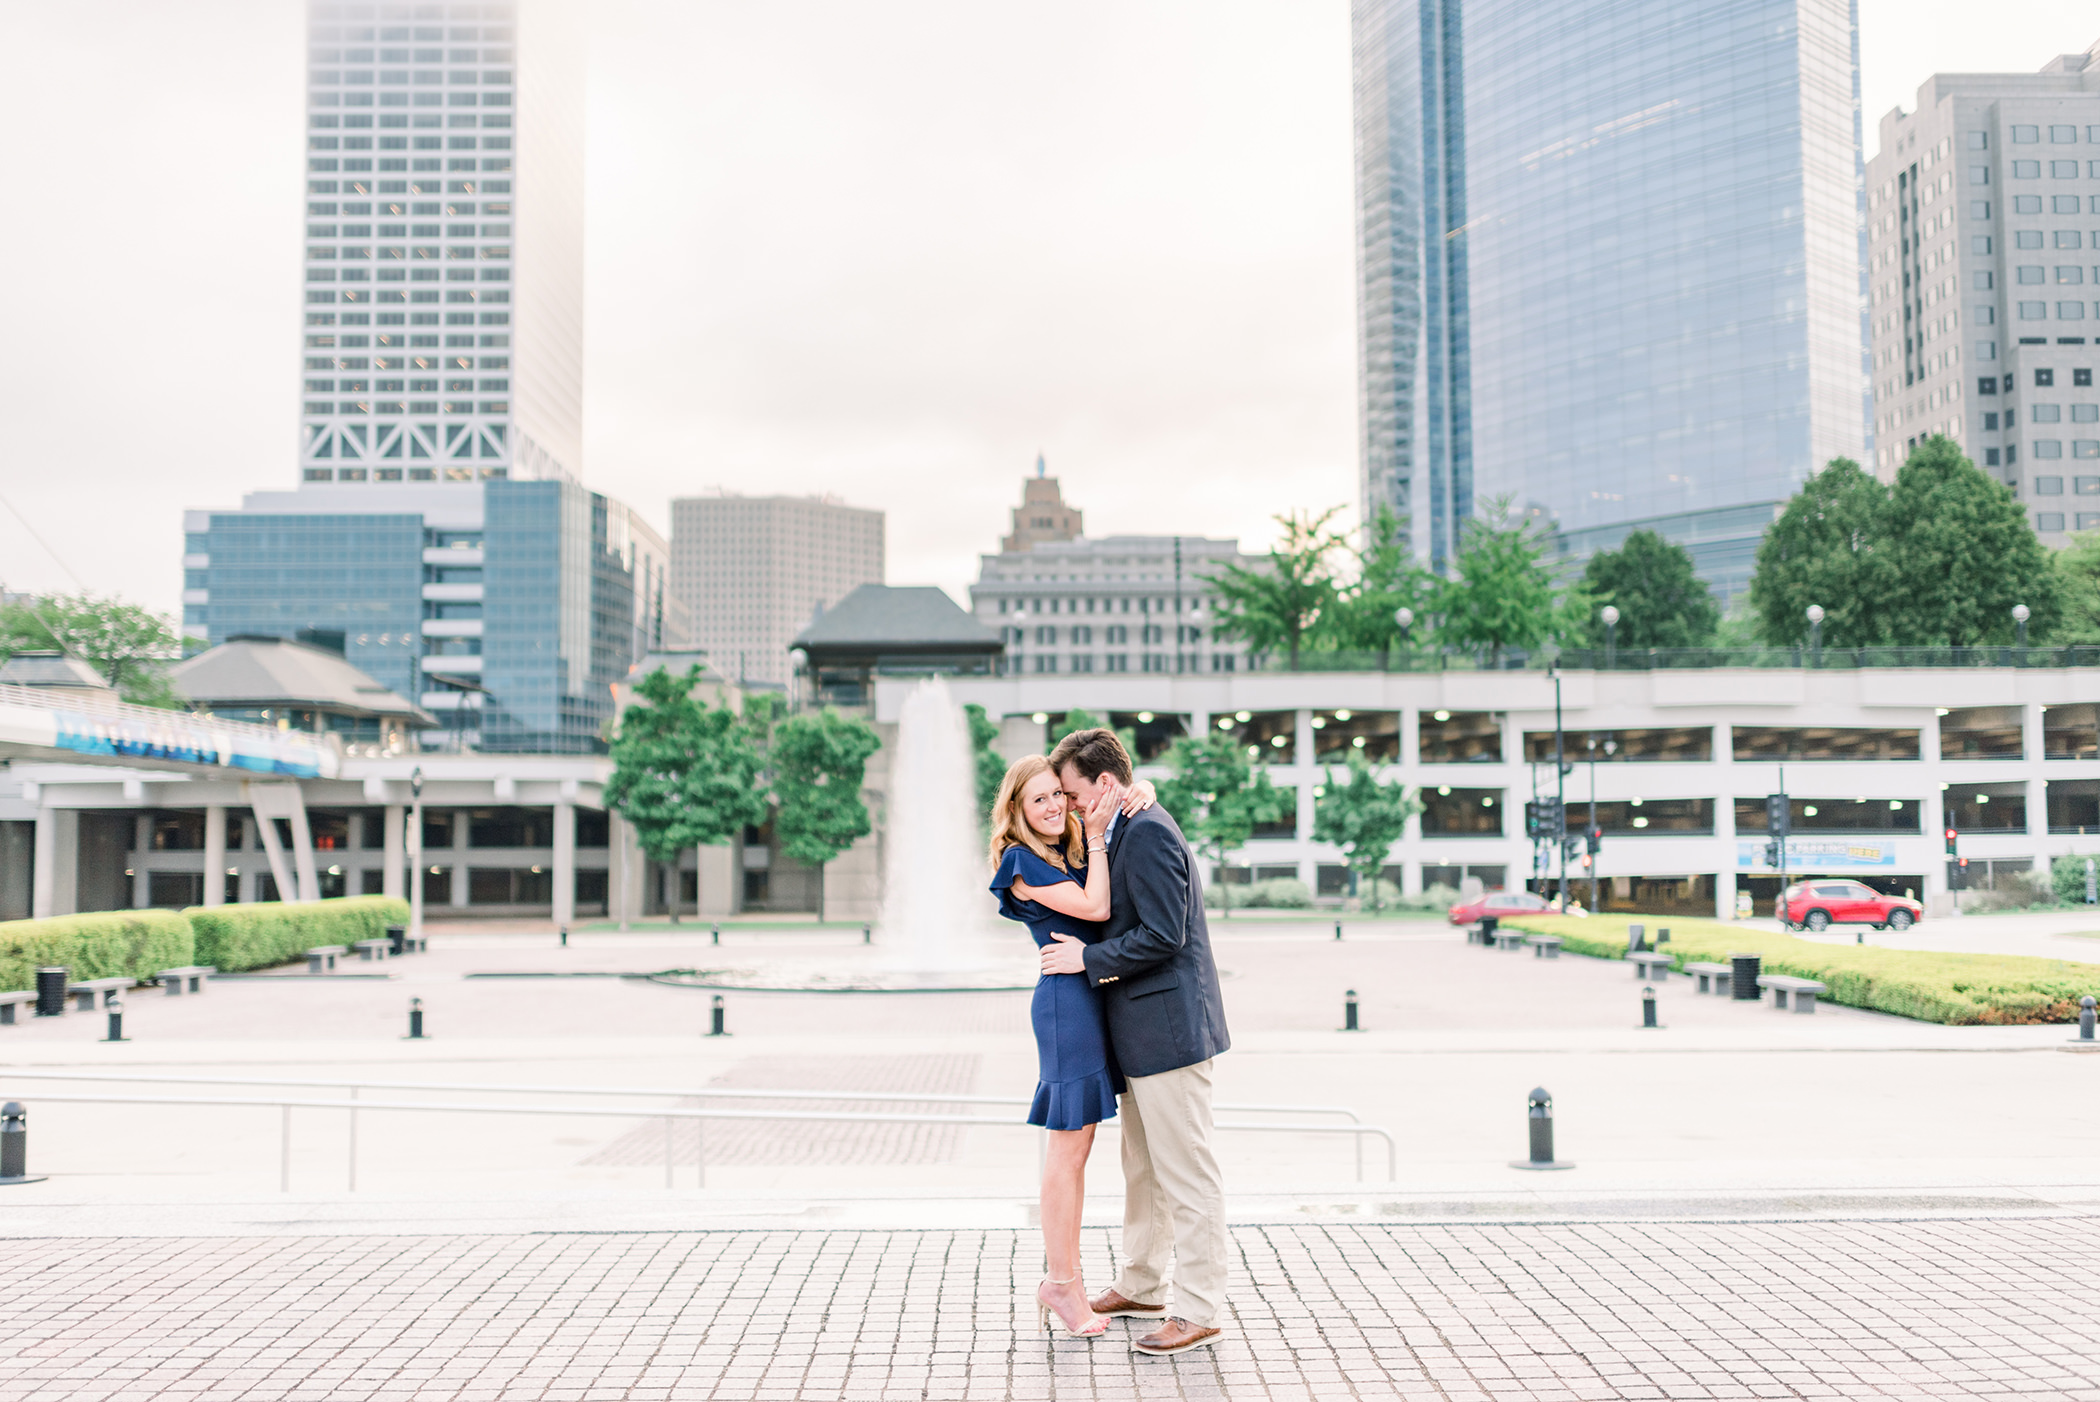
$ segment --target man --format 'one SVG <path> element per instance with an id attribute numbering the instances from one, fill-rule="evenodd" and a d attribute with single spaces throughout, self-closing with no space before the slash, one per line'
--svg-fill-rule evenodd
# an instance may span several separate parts
<path id="1" fill-rule="evenodd" d="M 1102 996 L 1111 1043 L 1128 1085 L 1119 1102 L 1126 1193 L 1124 1267 L 1112 1289 L 1090 1303 L 1097 1314 L 1162 1320 L 1160 1327 L 1136 1340 L 1138 1352 L 1165 1355 L 1214 1344 L 1221 1338 L 1229 1253 L 1221 1175 L 1212 1148 L 1212 1059 L 1229 1047 L 1218 974 L 1211 954 L 1196 862 L 1178 826 L 1162 808 L 1114 818 L 1105 837 L 1112 881 L 1110 911 L 1102 938 L 1091 945 L 1065 935 L 1041 952 L 1043 973 L 1083 973 Z M 1062 786 L 1081 807 L 1132 780 L 1130 758 L 1112 731 L 1094 728 L 1065 736 L 1049 758 Z M 1164 1279 L 1170 1254 L 1174 1260 L 1175 1315 L 1167 1317 Z"/>

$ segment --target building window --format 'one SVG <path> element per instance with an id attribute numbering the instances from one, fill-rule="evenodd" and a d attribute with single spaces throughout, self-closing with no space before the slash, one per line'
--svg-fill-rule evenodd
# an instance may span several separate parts
<path id="1" fill-rule="evenodd" d="M 2074 492 L 2081 495 L 2100 495 L 2100 476 L 2081 476 L 2074 479 Z M 2100 457 L 2100 442 L 2093 445 L 2095 451 L 2088 453 L 2077 453 L 2081 457 Z"/>
<path id="2" fill-rule="evenodd" d="M 2038 214 L 2042 213 L 2042 198 L 2038 195 L 2016 195 L 2012 201 L 2014 214 Z"/>
<path id="3" fill-rule="evenodd" d="M 2078 513 L 2075 519 L 2077 531 L 2083 532 L 2100 529 L 2100 513 Z"/>
<path id="4" fill-rule="evenodd" d="M 1986 460 L 1985 466 L 1999 466 L 2001 454 L 1999 448 L 1987 448 L 1985 452 Z"/>
<path id="5" fill-rule="evenodd" d="M 2023 301 L 2018 303 L 2018 316 L 2024 320 L 2033 320 L 2046 319 L 2046 303 L 2039 301 Z"/>
<path id="6" fill-rule="evenodd" d="M 2077 128 L 2073 125 L 2052 125 L 2049 130 L 2051 144 L 2071 144 L 2077 141 Z"/>
<path id="7" fill-rule="evenodd" d="M 1212 671 L 1217 672 L 1229 673 L 1236 671 L 1236 655 L 1229 653 L 1214 653 L 1211 657 Z"/>
<path id="8" fill-rule="evenodd" d="M 310 482 L 323 482 L 333 480 L 333 470 L 326 468 L 309 468 L 304 469 L 303 480 Z"/>
<path id="9" fill-rule="evenodd" d="M 2052 197 L 2053 213 L 2075 215 L 2081 211 L 2081 201 L 2076 195 L 2059 195 Z M 2054 233 L 2054 245 L 2060 249 L 2074 249 L 2081 246 L 2081 234 L 2075 230 L 2059 230 Z"/>
<path id="10" fill-rule="evenodd" d="M 2040 230 L 2023 230 L 2014 232 L 2015 248 L 2023 250 L 2040 250 L 2043 246 L 2043 236 Z"/>
<path id="11" fill-rule="evenodd" d="M 2053 179 L 2076 179 L 2079 173 L 2078 162 L 2071 160 L 2056 160 L 2050 162 L 2050 174 Z"/>
<path id="12" fill-rule="evenodd" d="M 2059 285 L 2078 285 L 2083 283 L 2083 267 L 2076 265 L 2057 265 L 2054 270 L 2054 280 Z"/>
<path id="13" fill-rule="evenodd" d="M 2059 476 L 2039 476 L 2034 479 L 2033 490 L 2035 495 L 2063 495 L 2063 478 Z"/>
<path id="14" fill-rule="evenodd" d="M 1128 669 L 1128 654 L 1108 654 L 1105 659 L 1105 671 L 1112 673 L 1126 673 Z"/>
<path id="15" fill-rule="evenodd" d="M 1989 167 L 1985 165 L 1971 165 L 1970 170 L 1970 184 L 1978 186 L 1987 186 L 1989 182 Z"/>
<path id="16" fill-rule="evenodd" d="M 2023 265 L 2016 268 L 2016 283 L 2022 285 L 2040 285 L 2045 281 L 2044 270 L 2040 265 Z"/>
<path id="17" fill-rule="evenodd" d="M 2084 318 L 2085 307 L 2083 301 L 2064 301 L 2057 304 L 2057 320 L 2080 320 Z"/>
<path id="18" fill-rule="evenodd" d="M 2035 125 L 2014 125 L 2011 129 L 2012 141 L 2016 144 L 2032 144 L 2039 141 L 2039 127 Z"/>
<path id="19" fill-rule="evenodd" d="M 2035 518 L 2035 530 L 2040 533 L 2062 533 L 2065 528 L 2065 515 L 2060 512 L 2037 512 Z"/>
<path id="20" fill-rule="evenodd" d="M 1965 133 L 1965 149 L 1972 150 L 1984 150 L 1988 148 L 1988 132 L 1972 130 Z"/>
<path id="21" fill-rule="evenodd" d="M 1035 642 L 1041 646 L 1052 646 L 1057 642 L 1057 629 L 1053 626 L 1040 626 L 1035 629 Z"/>
<path id="22" fill-rule="evenodd" d="M 1141 644 L 1146 645 L 1158 645 L 1164 642 L 1164 625 L 1146 624 L 1141 627 Z"/>
<path id="23" fill-rule="evenodd" d="M 1092 673 L 1094 669 L 1094 657 L 1090 654 L 1075 654 L 1071 660 L 1072 665 L 1070 670 L 1074 673 Z"/>
<path id="24" fill-rule="evenodd" d="M 2091 368 L 2078 368 L 2073 370 L 2073 387 L 2091 387 L 2093 383 L 2092 372 Z"/>
<path id="25" fill-rule="evenodd" d="M 1996 395 L 1998 391 L 1997 379 L 1994 375 L 1980 378 L 1978 385 L 1978 395 L 1989 396 Z"/>
<path id="26" fill-rule="evenodd" d="M 1091 627 L 1083 625 L 1076 625 L 1071 628 L 1071 643 L 1076 646 L 1090 646 L 1093 640 Z M 1090 666 L 1083 670 L 1092 670 Z"/>
<path id="27" fill-rule="evenodd" d="M 2031 406 L 2032 420 L 2037 423 L 2055 423 L 2061 421 L 2061 406 L 2053 404 L 2036 404 Z"/>
<path id="28" fill-rule="evenodd" d="M 1167 659 L 1164 654 L 1152 653 L 1142 654 L 1141 668 L 1144 673 L 1163 673 L 1167 671 Z"/>
<path id="29" fill-rule="evenodd" d="M 2062 440 L 2036 440 L 2032 445 L 2032 457 L 2038 459 L 2060 459 L 2063 455 Z"/>
<path id="30" fill-rule="evenodd" d="M 2053 369 L 2039 368 L 2034 371 L 2034 383 L 2036 387 L 2053 387 Z"/>
<path id="31" fill-rule="evenodd" d="M 1104 630 L 1106 642 L 1111 645 L 1127 645 L 1129 640 L 1129 632 L 1128 625 L 1108 625 Z"/>
<path id="32" fill-rule="evenodd" d="M 1055 673 L 1057 669 L 1057 659 L 1055 655 L 1037 655 L 1034 660 L 1035 664 L 1034 669 L 1037 673 Z"/>

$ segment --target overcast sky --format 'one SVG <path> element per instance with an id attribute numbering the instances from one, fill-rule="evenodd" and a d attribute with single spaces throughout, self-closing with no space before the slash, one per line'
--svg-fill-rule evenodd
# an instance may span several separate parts
<path id="1" fill-rule="evenodd" d="M 592 0 L 586 480 L 668 528 L 668 498 L 708 490 L 830 494 L 887 511 L 890 582 L 967 586 L 1040 449 L 1095 533 L 1184 531 L 1266 544 L 1273 511 L 1353 502 L 1356 454 L 1347 0 L 1060 3 Z M 296 0 L 0 0 L 0 268 L 0 492 L 28 524 L 0 506 L 0 582 L 14 589 L 112 591 L 169 611 L 178 607 L 181 511 L 295 483 L 303 161 L 303 5 Z M 2100 38 L 2100 11 L 2058 0 L 1992 5 L 1861 0 L 1864 115 L 1870 155 L 1879 117 L 1935 70 L 2027 71 Z"/>

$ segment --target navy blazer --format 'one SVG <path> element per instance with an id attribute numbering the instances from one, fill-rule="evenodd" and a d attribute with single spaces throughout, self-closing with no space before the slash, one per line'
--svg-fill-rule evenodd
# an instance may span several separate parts
<path id="1" fill-rule="evenodd" d="M 1209 1060 L 1230 1047 L 1218 975 L 1210 947 L 1197 862 L 1175 821 L 1158 806 L 1119 819 L 1107 852 L 1111 866 L 1111 908 L 1101 937 L 1083 951 L 1087 978 L 1100 991 L 1116 1060 L 1126 1076 L 1148 1076 Z"/>

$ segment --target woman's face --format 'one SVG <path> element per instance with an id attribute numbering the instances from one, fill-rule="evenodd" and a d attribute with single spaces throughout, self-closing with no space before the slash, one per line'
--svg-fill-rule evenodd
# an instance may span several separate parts
<path id="1" fill-rule="evenodd" d="M 1061 837 L 1065 829 L 1066 797 L 1055 774 L 1046 771 L 1037 775 L 1022 787 L 1019 797 L 1023 818 L 1033 832 L 1045 838 L 1056 839 Z"/>

